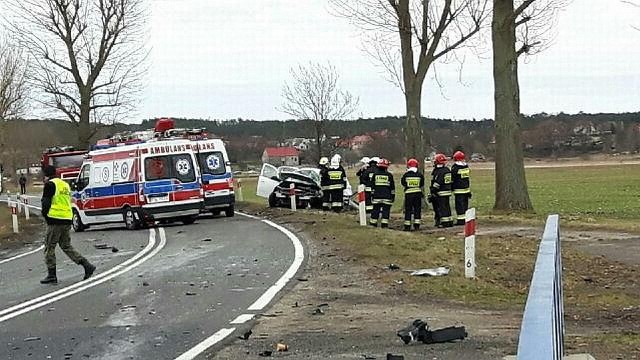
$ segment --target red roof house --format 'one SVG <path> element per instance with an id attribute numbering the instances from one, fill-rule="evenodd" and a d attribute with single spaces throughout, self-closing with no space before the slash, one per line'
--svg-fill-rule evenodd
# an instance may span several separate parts
<path id="1" fill-rule="evenodd" d="M 285 165 L 290 166 L 294 166 L 299 165 L 299 150 L 294 147 L 268 147 L 263 151 L 262 158 L 263 163 L 267 163 L 271 164 L 275 166 L 281 166 Z"/>

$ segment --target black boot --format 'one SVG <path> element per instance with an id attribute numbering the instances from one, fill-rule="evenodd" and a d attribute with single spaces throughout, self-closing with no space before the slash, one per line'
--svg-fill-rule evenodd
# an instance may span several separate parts
<path id="1" fill-rule="evenodd" d="M 80 263 L 81 266 L 83 266 L 85 274 L 84 275 L 83 280 L 85 280 L 91 277 L 93 274 L 96 268 L 95 266 L 90 263 L 85 259 L 83 259 Z"/>
<path id="2" fill-rule="evenodd" d="M 56 268 L 54 267 L 52 268 L 48 268 L 48 274 L 44 279 L 40 280 L 40 283 L 43 284 L 57 284 Z"/>

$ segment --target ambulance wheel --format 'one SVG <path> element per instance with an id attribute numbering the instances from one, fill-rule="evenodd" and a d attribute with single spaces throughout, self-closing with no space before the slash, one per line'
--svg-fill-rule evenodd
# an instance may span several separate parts
<path id="1" fill-rule="evenodd" d="M 83 224 L 80 216 L 77 210 L 74 209 L 73 212 L 72 222 L 72 226 L 75 232 L 83 232 L 87 227 Z"/>
<path id="2" fill-rule="evenodd" d="M 193 216 L 189 216 L 181 219 L 182 223 L 185 225 L 189 225 L 193 224 L 196 220 L 197 217 Z"/>
<path id="3" fill-rule="evenodd" d="M 235 213 L 234 210 L 234 206 L 233 204 L 229 206 L 229 207 L 225 209 L 225 216 L 228 217 L 233 217 Z"/>
<path id="4" fill-rule="evenodd" d="M 123 213 L 123 217 L 126 229 L 131 230 L 136 230 L 140 228 L 140 224 L 139 223 L 135 218 L 134 210 L 132 210 L 132 209 L 128 207 L 124 209 Z"/>

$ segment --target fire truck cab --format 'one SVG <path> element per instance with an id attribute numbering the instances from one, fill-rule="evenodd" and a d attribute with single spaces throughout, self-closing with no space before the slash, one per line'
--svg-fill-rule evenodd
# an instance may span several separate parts
<path id="1" fill-rule="evenodd" d="M 69 183 L 77 177 L 87 151 L 76 150 L 70 146 L 63 146 L 61 147 L 54 147 L 46 149 L 42 155 L 41 164 L 43 168 L 46 166 L 51 165 L 56 167 L 56 176 Z"/>

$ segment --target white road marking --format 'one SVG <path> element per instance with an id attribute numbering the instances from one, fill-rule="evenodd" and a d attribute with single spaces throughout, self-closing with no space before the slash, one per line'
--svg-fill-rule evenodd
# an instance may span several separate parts
<path id="1" fill-rule="evenodd" d="M 5 260 L 0 260 L 0 264 L 6 263 L 23 257 L 31 254 L 35 253 L 44 249 L 44 245 L 41 245 L 41 246 L 35 249 L 28 252 L 17 255 L 10 258 L 4 259 Z"/>
<path id="2" fill-rule="evenodd" d="M 236 211 L 235 213 L 242 216 L 252 219 L 257 220 L 261 220 L 260 218 L 255 216 L 251 215 Z"/>
<path id="3" fill-rule="evenodd" d="M 252 319 L 256 315 L 252 314 L 241 314 L 243 315 L 239 315 L 237 318 L 230 322 L 230 324 L 235 325 L 239 324 L 243 324 Z"/>
<path id="4" fill-rule="evenodd" d="M 277 229 L 285 234 L 290 239 L 294 246 L 294 260 L 289 268 L 276 283 L 272 286 L 247 309 L 250 311 L 255 311 L 262 310 L 290 280 L 296 274 L 304 259 L 304 250 L 301 242 L 297 236 L 287 229 L 268 220 L 263 220 L 263 222 Z"/>
<path id="5" fill-rule="evenodd" d="M 272 286 L 257 300 L 247 309 L 250 311 L 262 310 L 288 282 L 297 272 L 301 265 L 304 259 L 304 250 L 301 242 L 297 236 L 287 229 L 268 220 L 260 220 L 268 225 L 275 228 L 285 234 L 290 239 L 294 246 L 294 260 L 290 267 L 276 283 Z M 219 342 L 223 340 L 234 332 L 236 328 L 223 328 L 208 338 L 175 359 L 176 360 L 192 360 L 207 349 Z M 230 322 L 231 325 L 242 324 L 252 319 L 254 315 L 250 314 L 243 314 Z M 235 213 L 253 219 L 259 219 L 257 217 L 239 212 Z"/>
<path id="6" fill-rule="evenodd" d="M 154 229 L 150 229 L 149 243 L 144 249 L 133 257 L 101 274 L 91 278 L 66 287 L 57 291 L 52 292 L 39 297 L 0 311 L 0 323 L 54 302 L 98 285 L 129 271 L 138 266 L 157 254 L 166 244 L 166 235 L 163 228 L 159 228 L 158 231 L 160 235 L 160 241 L 157 247 L 150 252 L 156 243 L 156 237 Z"/>
<path id="7" fill-rule="evenodd" d="M 175 360 L 192 360 L 204 351 L 222 340 L 234 332 L 236 328 L 223 328 L 188 351 L 176 358 Z"/>

